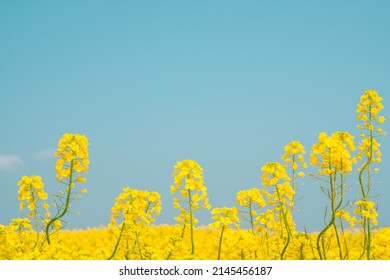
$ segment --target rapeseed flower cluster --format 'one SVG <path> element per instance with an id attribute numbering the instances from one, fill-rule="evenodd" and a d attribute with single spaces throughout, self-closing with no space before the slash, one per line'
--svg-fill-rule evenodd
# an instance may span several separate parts
<path id="1" fill-rule="evenodd" d="M 375 207 L 375 203 L 372 201 L 368 201 L 360 200 L 356 202 L 357 208 L 355 208 L 355 214 L 356 214 L 360 215 L 369 220 L 370 220 L 373 225 L 378 225 L 378 223 L 377 218 L 378 214 Z M 364 223 L 363 219 L 358 222 L 360 223 Z"/>
<path id="2" fill-rule="evenodd" d="M 19 187 L 18 194 L 18 199 L 20 202 L 20 210 L 23 210 L 27 202 L 27 207 L 29 210 L 27 216 L 33 220 L 35 224 L 35 228 L 37 235 L 36 239 L 35 246 L 37 246 L 39 242 L 40 235 L 41 228 L 43 225 L 42 223 L 48 219 L 51 215 L 49 211 L 49 204 L 45 201 L 48 199 L 48 195 L 44 189 L 44 184 L 41 177 L 36 175 L 31 176 L 23 176 L 22 178 L 18 183 Z M 39 208 L 42 208 L 46 211 L 43 218 L 39 212 Z M 41 201 L 41 203 L 37 202 Z"/>
<path id="3" fill-rule="evenodd" d="M 375 129 L 375 127 L 383 124 L 385 120 L 384 116 L 379 116 L 380 112 L 384 107 L 382 103 L 382 97 L 374 90 L 367 90 L 361 97 L 356 110 L 357 114 L 357 120 L 362 121 L 364 125 L 358 125 L 358 128 L 364 130 L 371 132 L 375 132 L 385 136 L 387 134 L 379 128 Z"/>
<path id="4" fill-rule="evenodd" d="M 170 190 L 171 194 L 180 191 L 180 198 L 174 198 L 174 208 L 178 208 L 180 210 L 180 214 L 177 218 L 178 222 L 182 223 L 183 227 L 183 232 L 189 225 L 190 229 L 191 255 L 195 253 L 194 231 L 194 227 L 197 222 L 196 218 L 194 216 L 194 211 L 198 210 L 200 206 L 206 209 L 210 209 L 211 207 L 208 202 L 209 200 L 207 196 L 207 189 L 204 185 L 203 174 L 203 170 L 197 162 L 193 160 L 178 161 L 174 168 L 174 172 L 172 175 L 174 178 L 174 185 L 172 185 Z"/>
<path id="5" fill-rule="evenodd" d="M 236 196 L 236 202 L 246 210 L 241 211 L 241 218 L 246 221 L 249 222 L 251 231 L 253 234 L 257 234 L 261 230 L 260 213 L 260 209 L 266 207 L 266 202 L 264 197 L 267 193 L 264 189 L 262 193 L 258 188 L 251 188 L 253 189 L 239 191 Z"/>
<path id="6" fill-rule="evenodd" d="M 154 222 L 155 217 L 159 215 L 161 210 L 161 201 L 159 193 L 155 192 L 151 192 L 142 190 L 132 189 L 129 187 L 125 187 L 122 192 L 116 197 L 114 206 L 112 208 L 111 221 L 109 226 L 114 226 L 118 224 L 118 219 L 122 222 L 133 226 L 142 225 L 149 225 Z"/>
<path id="7" fill-rule="evenodd" d="M 324 176 L 335 175 L 338 173 L 348 173 L 353 170 L 352 165 L 356 163 L 356 158 L 351 155 L 351 151 L 357 150 L 354 144 L 354 137 L 347 132 L 336 132 L 329 136 L 325 132 L 321 132 L 318 137 L 319 143 L 313 145 L 311 154 L 310 155 L 310 161 L 313 166 L 319 166 L 318 174 Z"/>
<path id="8" fill-rule="evenodd" d="M 373 172 L 378 172 L 379 168 L 372 169 L 372 165 L 376 163 L 380 163 L 382 155 L 380 149 L 379 137 L 387 134 L 380 127 L 385 121 L 384 116 L 380 116 L 380 112 L 384 107 L 382 103 L 382 99 L 375 90 L 367 90 L 361 97 L 356 109 L 357 119 L 363 123 L 356 126 L 363 131 L 360 135 L 362 139 L 358 147 L 359 151 L 357 156 L 358 160 L 362 162 L 359 173 L 360 197 L 356 203 L 355 213 L 360 215 L 359 223 L 362 227 L 364 238 L 362 255 L 365 255 L 368 260 L 371 259 L 371 235 L 372 227 L 377 225 L 376 215 L 377 216 L 375 204 L 371 197 L 372 183 L 371 179 Z"/>
<path id="9" fill-rule="evenodd" d="M 349 132 L 336 132 L 328 136 L 325 132 L 319 133 L 318 142 L 320 143 L 312 145 L 311 158 L 311 165 L 319 167 L 318 174 L 326 179 L 320 179 L 320 188 L 326 195 L 329 200 L 329 208 L 325 212 L 325 219 L 328 212 L 330 212 L 330 216 L 324 228 L 319 234 L 317 238 L 317 249 L 320 259 L 327 259 L 326 253 L 325 236 L 328 233 L 333 234 L 336 238 L 339 250 L 339 258 L 344 259 L 342 244 L 340 236 L 340 230 L 337 224 L 337 214 L 343 213 L 345 205 L 343 202 L 345 197 L 346 191 L 345 184 L 346 178 L 346 174 L 352 172 L 353 168 L 353 164 L 356 164 L 356 159 L 351 153 L 356 150 L 354 143 L 354 138 Z M 343 222 L 339 218 L 340 223 Z M 324 186 L 323 182 L 327 183 Z M 344 231 L 342 226 L 341 231 Z"/>
<path id="10" fill-rule="evenodd" d="M 73 134 L 65 133 L 59 141 L 57 150 L 55 154 L 58 158 L 55 169 L 57 173 L 57 181 L 66 185 L 67 187 L 65 192 L 61 191 L 60 190 L 59 195 L 54 195 L 58 200 L 53 204 L 57 209 L 56 215 L 49 220 L 44 221 L 46 225 L 45 231 L 48 244 L 50 244 L 50 239 L 51 231 L 59 231 L 62 227 L 63 218 L 70 208 L 71 202 L 74 198 L 72 196 L 74 186 L 75 188 L 75 183 L 82 183 L 86 182 L 86 178 L 81 175 L 88 171 L 89 162 L 88 147 L 89 144 L 86 135 Z M 78 192 L 79 194 L 86 193 L 85 189 Z M 79 195 L 76 199 L 77 199 L 81 196 Z"/>
<path id="11" fill-rule="evenodd" d="M 285 166 L 277 162 L 270 162 L 261 168 L 262 174 L 262 184 L 269 187 L 274 186 L 275 188 L 273 193 L 267 193 L 267 204 L 273 207 L 265 214 L 266 219 L 265 223 L 269 226 L 271 230 L 280 234 L 280 241 L 284 243 L 283 248 L 280 253 L 280 259 L 284 260 L 284 256 L 291 241 L 295 230 L 295 226 L 291 212 L 294 206 L 294 200 L 295 190 L 292 188 L 290 183 L 291 179 L 288 175 Z"/>
<path id="12" fill-rule="evenodd" d="M 129 187 L 125 187 L 115 200 L 114 206 L 112 208 L 111 220 L 109 225 L 110 229 L 116 226 L 118 232 L 116 237 L 117 241 L 112 254 L 108 259 L 112 259 L 115 255 L 122 240 L 122 246 L 126 246 L 125 255 L 126 259 L 131 259 L 134 252 L 137 252 L 138 258 L 143 259 L 148 254 L 147 252 L 143 234 L 146 230 L 160 213 L 161 209 L 161 202 L 160 195 L 156 192 L 151 192 L 142 190 L 132 189 Z"/>
<path id="13" fill-rule="evenodd" d="M 240 221 L 238 217 L 239 209 L 235 207 L 223 207 L 219 208 L 213 208 L 211 212 L 212 216 L 212 219 L 216 221 L 208 225 L 212 228 L 221 229 L 225 227 L 230 227 L 239 228 L 239 225 Z"/>
<path id="14" fill-rule="evenodd" d="M 220 260 L 222 244 L 223 242 L 223 237 L 225 230 L 231 228 L 229 227 L 239 228 L 239 221 L 240 223 L 237 213 L 238 215 L 239 210 L 235 207 L 223 207 L 219 208 L 214 208 L 211 212 L 212 215 L 212 219 L 216 221 L 214 222 L 209 225 L 211 228 L 215 228 L 219 230 L 220 230 L 220 236 L 218 246 L 218 254 L 217 259 Z"/>
<path id="15" fill-rule="evenodd" d="M 18 183 L 19 187 L 18 194 L 18 199 L 20 202 L 20 210 L 26 207 L 30 210 L 28 216 L 34 219 L 38 216 L 37 209 L 38 208 L 37 204 L 39 200 L 44 201 L 42 206 L 46 211 L 49 209 L 49 205 L 46 202 L 48 195 L 44 189 L 44 184 L 41 177 L 36 175 L 31 176 L 23 176 L 21 180 Z M 50 216 L 47 213 L 46 216 Z"/>
<path id="16" fill-rule="evenodd" d="M 87 137 L 85 135 L 73 134 L 65 133 L 58 143 L 58 148 L 55 154 L 56 157 L 59 157 L 57 161 L 55 169 L 57 173 L 57 181 L 62 182 L 65 178 L 65 181 L 69 183 L 69 181 L 85 182 L 86 181 L 85 177 L 82 177 L 80 173 L 78 173 L 76 178 L 73 178 L 73 174 L 76 172 L 80 172 L 86 173 L 88 170 L 89 162 L 88 145 L 89 145 Z"/>
<path id="17" fill-rule="evenodd" d="M 301 171 L 297 172 L 300 164 L 303 169 L 307 168 L 307 164 L 305 161 L 304 156 L 306 152 L 303 145 L 298 141 L 292 141 L 284 147 L 285 153 L 283 154 L 281 159 L 285 162 L 288 167 L 292 169 L 292 173 L 291 177 L 293 181 L 294 183 L 296 176 L 303 178 L 304 178 L 305 174 Z M 293 189 L 295 184 L 293 183 Z"/>
<path id="18" fill-rule="evenodd" d="M 203 175 L 203 170 L 197 162 L 193 160 L 185 160 L 177 162 L 174 168 L 175 170 L 172 175 L 174 178 L 174 185 L 172 185 L 170 190 L 171 194 L 180 191 L 180 197 L 188 199 L 190 194 L 192 194 L 191 199 L 191 206 L 194 210 L 198 210 L 200 206 L 206 209 L 210 209 L 209 200 L 207 197 L 207 189 L 204 184 Z M 175 200 L 174 208 L 182 208 L 188 206 L 181 206 L 180 198 L 179 200 Z"/>

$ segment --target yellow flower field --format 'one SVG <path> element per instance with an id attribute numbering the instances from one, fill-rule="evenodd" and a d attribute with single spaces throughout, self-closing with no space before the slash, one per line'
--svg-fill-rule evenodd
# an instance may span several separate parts
<path id="1" fill-rule="evenodd" d="M 44 180 L 39 175 L 23 176 L 19 182 L 18 198 L 21 210 L 28 209 L 27 218 L 14 218 L 9 225 L 0 225 L 0 259 L 7 260 L 21 259 L 76 260 L 90 259 L 95 260 L 128 259 L 151 260 L 189 260 L 193 259 L 208 260 L 220 259 L 239 260 L 267 259 L 272 260 L 371 260 L 390 259 L 390 228 L 378 228 L 378 209 L 372 190 L 376 187 L 371 178 L 381 170 L 378 166 L 381 162 L 380 137 L 387 135 L 381 128 L 386 119 L 379 114 L 383 108 L 382 99 L 375 90 L 367 90 L 361 97 L 356 109 L 358 126 L 361 131 L 358 142 L 348 131 L 337 131 L 330 134 L 320 132 L 317 143 L 313 143 L 308 159 L 305 148 L 297 139 L 286 144 L 280 162 L 268 162 L 260 168 L 262 188 L 255 188 L 239 191 L 236 196 L 236 204 L 218 208 L 212 208 L 203 177 L 203 169 L 196 161 L 188 159 L 176 162 L 172 176 L 174 181 L 170 188 L 174 208 L 179 210 L 175 225 L 155 225 L 155 219 L 161 212 L 161 198 L 159 193 L 125 187 L 112 204 L 110 223 L 105 228 L 68 231 L 66 227 L 72 203 L 76 203 L 88 191 L 80 187 L 87 179 L 86 175 L 89 165 L 88 140 L 85 135 L 65 133 L 58 143 L 56 171 L 58 183 L 64 186 L 59 192 L 50 196 L 53 202 L 49 198 L 50 190 L 45 189 Z M 327 202 L 323 217 L 324 227 L 316 233 L 298 232 L 294 221 L 296 192 L 302 185 L 301 181 L 309 164 L 318 171 L 314 174 L 308 174 L 321 189 Z M 198 226 L 197 211 L 202 208 L 209 210 L 213 220 L 208 226 Z M 346 197 L 351 182 L 346 183 L 350 174 L 355 174 L 357 181 L 354 187 L 356 196 L 349 204 Z"/>
<path id="2" fill-rule="evenodd" d="M 82 260 L 86 259 L 99 260 L 107 260 L 112 253 L 116 242 L 115 236 L 106 228 L 96 228 L 84 230 L 64 230 L 52 237 L 55 245 L 45 245 L 41 248 L 33 249 L 35 235 L 33 233 L 7 232 L 2 227 L 1 232 L 0 259 L 41 259 Z M 150 260 L 161 260 L 190 259 L 213 260 L 217 259 L 218 255 L 219 233 L 215 230 L 208 228 L 195 228 L 195 255 L 190 255 L 191 245 L 187 240 L 190 235 L 180 236 L 182 230 L 180 226 L 161 225 L 148 227 L 141 238 L 141 250 L 143 259 Z M 248 230 L 228 230 L 224 236 L 220 259 L 240 260 L 259 259 L 279 259 L 282 248 L 279 236 L 270 236 L 266 239 L 258 236 L 253 236 Z M 285 254 L 285 259 L 302 260 L 308 260 L 319 259 L 315 246 L 318 233 L 309 234 L 301 233 L 296 233 L 291 244 Z M 372 259 L 390 260 L 390 228 L 384 228 L 373 232 L 372 243 Z M 343 248 L 346 252 L 345 259 L 361 259 L 363 234 L 358 232 L 353 233 L 349 231 L 343 235 Z M 113 259 L 140 259 L 140 253 L 133 243 L 129 244 L 124 243 L 117 251 Z M 328 259 L 339 259 L 337 243 L 333 235 L 328 235 L 326 241 L 330 242 L 326 255 Z"/>

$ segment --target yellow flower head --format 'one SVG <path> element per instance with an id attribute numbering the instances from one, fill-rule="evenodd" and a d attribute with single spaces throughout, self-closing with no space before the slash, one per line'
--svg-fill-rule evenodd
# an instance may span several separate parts
<path id="1" fill-rule="evenodd" d="M 301 167 L 302 168 L 307 168 L 307 164 L 305 161 L 304 156 L 306 152 L 303 145 L 298 141 L 293 141 L 284 147 L 285 153 L 283 154 L 281 159 L 285 162 L 286 162 L 286 166 L 290 168 L 292 170 L 292 174 L 290 174 L 291 178 L 293 178 L 293 186 L 291 186 L 295 189 L 296 188 L 295 183 L 296 176 L 297 177 L 304 178 L 305 175 L 304 172 L 297 170 Z"/>
<path id="2" fill-rule="evenodd" d="M 371 220 L 374 225 L 376 225 L 378 224 L 377 219 L 378 214 L 375 207 L 375 203 L 372 201 L 368 201 L 360 200 L 354 203 L 358 206 L 355 209 L 355 214 L 358 214 L 367 219 Z"/>
<path id="3" fill-rule="evenodd" d="M 210 224 L 211 227 L 220 228 L 224 227 L 222 226 L 228 226 L 226 227 L 232 226 L 236 228 L 240 227 L 239 226 L 239 220 L 238 216 L 239 210 L 235 207 L 223 207 L 221 208 L 215 208 L 211 211 L 212 217 L 215 221 L 214 223 Z"/>
<path id="4" fill-rule="evenodd" d="M 320 175 L 328 176 L 337 173 L 337 172 L 348 173 L 352 171 L 352 165 L 356 163 L 356 159 L 352 156 L 350 152 L 356 150 L 354 143 L 354 137 L 347 132 L 337 132 L 328 137 L 326 133 L 320 133 L 318 141 L 319 143 L 313 145 L 310 157 L 310 161 L 312 165 L 320 167 L 319 172 Z"/>
<path id="5" fill-rule="evenodd" d="M 30 219 L 26 218 L 13 218 L 7 229 L 14 232 L 32 232 L 33 230 L 30 221 Z"/>
<path id="6" fill-rule="evenodd" d="M 285 152 L 282 156 L 282 160 L 283 160 L 290 165 L 293 170 L 296 170 L 298 167 L 298 163 L 304 163 L 304 156 L 306 152 L 303 145 L 298 141 L 293 141 L 284 147 Z"/>
<path id="7" fill-rule="evenodd" d="M 289 181 L 290 179 L 287 174 L 286 169 L 284 166 L 277 162 L 269 162 L 261 168 L 261 171 L 263 171 L 261 178 L 262 180 L 262 184 L 266 186 L 275 186 L 285 181 Z"/>
<path id="8" fill-rule="evenodd" d="M 30 176 L 23 176 L 21 180 L 18 183 L 19 187 L 18 194 L 18 199 L 20 202 L 20 210 L 22 210 L 26 205 L 31 212 L 37 209 L 37 204 L 39 200 L 45 201 L 48 197 L 47 193 L 44 190 L 44 184 L 41 177 L 36 175 Z"/>
<path id="9" fill-rule="evenodd" d="M 110 225 L 116 225 L 119 218 L 129 225 L 135 225 L 139 224 L 150 225 L 154 220 L 156 216 L 160 214 L 161 208 L 161 204 L 160 195 L 156 192 L 152 192 L 140 190 L 132 189 L 129 187 L 125 187 L 122 192 L 116 197 L 114 206 L 112 208 L 111 221 Z"/>
<path id="10" fill-rule="evenodd" d="M 363 125 L 359 125 L 357 128 L 367 130 L 371 133 L 373 133 L 375 127 L 383 124 L 385 120 L 384 116 L 379 116 L 380 111 L 384 108 L 382 101 L 382 97 L 374 90 L 367 90 L 361 97 L 356 110 L 357 114 L 357 120 L 363 121 Z M 385 135 L 386 133 L 381 130 L 376 130 L 377 134 Z"/>
<path id="11" fill-rule="evenodd" d="M 68 179 L 71 174 L 71 170 L 78 172 L 87 172 L 89 164 L 88 149 L 89 144 L 86 136 L 78 134 L 73 134 L 65 133 L 58 143 L 58 148 L 55 154 L 56 157 L 59 157 L 56 164 L 57 180 L 60 181 L 65 178 Z M 80 177 L 78 177 L 78 182 L 82 182 L 84 180 Z"/>
<path id="12" fill-rule="evenodd" d="M 252 188 L 252 189 L 240 191 L 237 194 L 236 199 L 239 204 L 243 207 L 250 207 L 250 209 L 257 208 L 261 208 L 266 206 L 266 203 L 259 189 L 255 188 Z"/>
<path id="13" fill-rule="evenodd" d="M 199 207 L 199 203 L 203 202 L 202 203 L 202 208 L 210 209 L 207 196 L 207 189 L 204 185 L 203 174 L 203 170 L 197 162 L 193 160 L 184 160 L 176 163 L 174 172 L 172 175 L 174 178 L 174 184 L 170 188 L 171 195 L 172 194 L 180 190 L 181 197 L 189 199 L 190 194 L 192 206 L 196 211 Z M 177 200 L 174 202 L 175 208 L 180 208 L 180 201 Z"/>

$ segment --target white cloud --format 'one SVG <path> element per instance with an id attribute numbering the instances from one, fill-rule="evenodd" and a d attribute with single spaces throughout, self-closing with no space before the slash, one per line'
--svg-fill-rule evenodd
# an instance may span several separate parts
<path id="1" fill-rule="evenodd" d="M 12 171 L 18 168 L 22 163 L 22 162 L 21 158 L 17 155 L 0 155 L 0 170 L 10 172 L 8 171 Z"/>
<path id="2" fill-rule="evenodd" d="M 55 149 L 49 147 L 47 148 L 46 148 L 33 154 L 33 157 L 37 159 L 45 160 L 52 159 L 55 157 L 54 155 L 56 151 Z"/>

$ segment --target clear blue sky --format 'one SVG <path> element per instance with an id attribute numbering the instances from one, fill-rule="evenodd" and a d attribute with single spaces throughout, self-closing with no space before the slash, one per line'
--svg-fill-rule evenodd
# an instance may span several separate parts
<path id="1" fill-rule="evenodd" d="M 17 198 L 17 183 L 23 175 L 41 175 L 51 195 L 61 187 L 55 180 L 55 151 L 58 141 L 65 132 L 85 134 L 90 142 L 90 170 L 87 175 L 88 194 L 73 204 L 73 211 L 83 211 L 80 215 L 67 215 L 72 227 L 107 225 L 114 199 L 125 186 L 156 191 L 162 195 L 163 208 L 157 223 L 173 223 L 177 212 L 173 210 L 169 187 L 172 183 L 173 167 L 178 160 L 195 159 L 203 168 L 211 206 L 234 206 L 237 190 L 261 186 L 260 169 L 266 162 L 279 160 L 285 145 L 292 140 L 300 140 L 309 152 L 320 131 L 330 133 L 341 130 L 358 135 L 355 109 L 361 94 L 368 89 L 375 89 L 384 99 L 384 114 L 389 122 L 390 93 L 390 1 L 97 1 L 0 1 L 0 223 L 8 224 L 12 217 L 20 217 Z M 307 177 L 297 196 L 304 196 L 297 204 L 299 210 L 294 216 L 299 229 L 317 230 L 321 228 L 326 199 L 314 181 Z M 376 200 L 379 204 L 379 221 L 382 226 L 390 226 L 389 147 L 388 137 L 382 139 L 383 164 L 373 192 L 380 195 Z M 201 224 L 210 223 L 210 213 L 202 211 L 197 214 Z M 350 178 L 351 194 L 357 193 L 356 178 Z M 386 122 L 382 129 L 390 131 Z"/>

